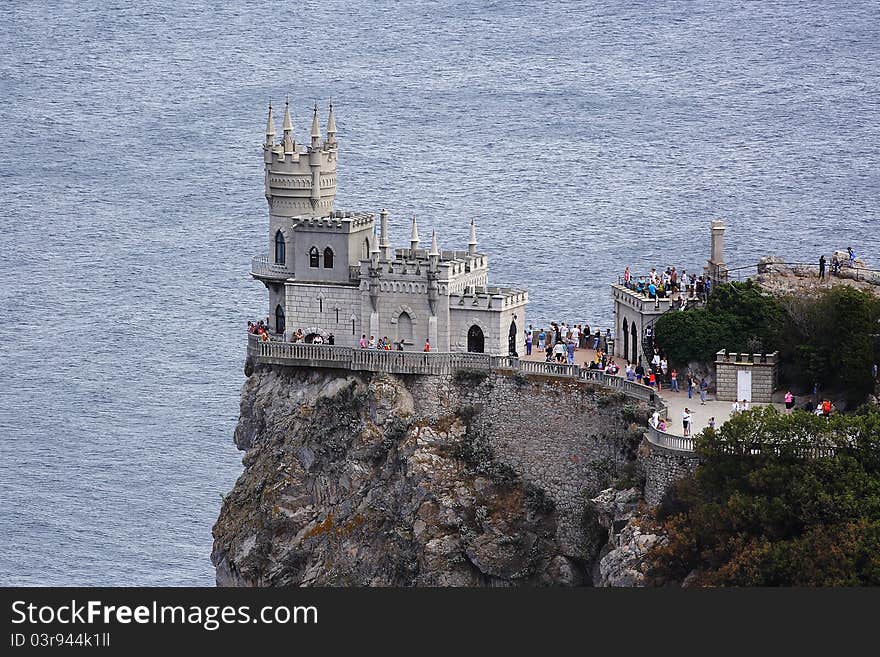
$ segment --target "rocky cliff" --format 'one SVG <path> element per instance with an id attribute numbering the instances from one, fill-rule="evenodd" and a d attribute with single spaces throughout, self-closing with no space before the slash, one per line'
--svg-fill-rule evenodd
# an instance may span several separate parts
<path id="1" fill-rule="evenodd" d="M 608 535 L 590 501 L 615 480 L 631 474 L 648 410 L 620 394 L 571 381 L 461 371 L 453 377 L 393 375 L 256 366 L 244 385 L 235 442 L 244 453 L 244 472 L 224 500 L 215 528 L 212 557 L 219 585 L 258 586 L 315 585 L 590 585 Z"/>

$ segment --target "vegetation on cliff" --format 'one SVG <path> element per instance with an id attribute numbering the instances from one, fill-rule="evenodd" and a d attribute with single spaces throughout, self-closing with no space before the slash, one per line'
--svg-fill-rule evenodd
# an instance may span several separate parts
<path id="1" fill-rule="evenodd" d="M 702 586 L 851 586 L 880 584 L 880 410 L 866 407 L 855 414 L 822 418 L 799 411 L 785 416 L 770 406 L 737 415 L 716 431 L 706 429 L 695 441 L 703 462 L 692 477 L 677 482 L 657 511 L 669 540 L 652 552 L 649 574 L 658 581 L 683 581 Z"/>
<path id="2" fill-rule="evenodd" d="M 712 362 L 721 347 L 736 352 L 779 352 L 784 380 L 802 389 L 811 390 L 814 383 L 819 383 L 823 389 L 842 390 L 851 402 L 863 401 L 872 388 L 871 367 L 880 356 L 876 334 L 880 333 L 880 298 L 845 285 L 821 289 L 811 296 L 791 295 L 778 297 L 769 294 L 758 284 L 749 281 L 724 284 L 717 287 L 705 306 L 682 312 L 669 312 L 657 320 L 655 338 L 672 363 L 682 366 L 692 361 Z"/>

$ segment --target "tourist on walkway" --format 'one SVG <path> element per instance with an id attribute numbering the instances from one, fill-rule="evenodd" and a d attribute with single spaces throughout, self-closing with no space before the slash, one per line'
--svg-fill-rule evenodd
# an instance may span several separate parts
<path id="1" fill-rule="evenodd" d="M 640 357 L 638 363 L 635 368 L 635 372 L 637 383 L 642 383 L 645 374 L 645 370 L 641 362 L 641 358 Z"/>
<path id="2" fill-rule="evenodd" d="M 686 406 L 682 413 L 683 434 L 685 437 L 690 436 L 691 420 L 691 412 Z"/>
<path id="3" fill-rule="evenodd" d="M 567 361 L 569 365 L 573 365 L 575 361 L 574 356 L 575 344 L 573 340 L 574 339 L 570 339 L 566 345 L 567 353 Z"/>
<path id="4" fill-rule="evenodd" d="M 555 344 L 553 351 L 555 362 L 562 363 L 565 357 L 565 345 L 560 341 Z"/>
<path id="5" fill-rule="evenodd" d="M 712 430 L 714 430 L 716 425 L 715 418 L 714 416 L 713 416 L 709 418 L 708 423 L 708 428 Z"/>
<path id="6" fill-rule="evenodd" d="M 526 353 L 527 356 L 531 355 L 532 351 L 533 340 L 533 336 L 531 332 L 527 332 L 525 337 Z"/>
<path id="7" fill-rule="evenodd" d="M 832 254 L 831 269 L 831 273 L 836 276 L 840 275 L 839 274 L 840 268 L 840 261 L 836 253 Z"/>
<path id="8" fill-rule="evenodd" d="M 362 336 L 359 342 L 359 345 L 361 349 L 366 349 L 367 347 L 367 342 L 366 335 L 362 333 Z"/>
<path id="9" fill-rule="evenodd" d="M 705 377 L 702 377 L 699 387 L 700 389 L 700 393 L 701 405 L 705 405 L 707 398 L 707 396 L 709 385 Z"/>
<path id="10" fill-rule="evenodd" d="M 825 278 L 826 262 L 825 256 L 826 255 L 822 254 L 819 259 L 819 280 L 823 280 Z"/>
<path id="11" fill-rule="evenodd" d="M 847 249 L 849 260 L 849 265 L 851 268 L 855 267 L 855 263 L 856 257 L 855 253 L 851 246 L 847 248 Z"/>
<path id="12" fill-rule="evenodd" d="M 426 339 L 423 350 L 425 353 L 430 352 L 430 345 L 429 340 L 427 337 Z"/>
<path id="13" fill-rule="evenodd" d="M 677 371 L 673 368 L 670 374 L 670 388 L 671 392 L 679 392 L 678 376 Z"/>
<path id="14" fill-rule="evenodd" d="M 694 380 L 691 374 L 687 374 L 687 389 L 688 399 L 692 399 L 692 395 L 694 387 Z"/>
<path id="15" fill-rule="evenodd" d="M 546 345 L 546 334 L 544 329 L 542 328 L 538 335 L 538 346 L 539 350 L 544 350 Z"/>
<path id="16" fill-rule="evenodd" d="M 792 393 L 789 389 L 785 395 L 785 407 L 787 413 L 791 413 L 793 408 L 795 404 L 795 400 Z"/>
<path id="17" fill-rule="evenodd" d="M 659 411 L 655 409 L 649 421 L 651 426 L 657 428 L 659 424 L 660 420 Z"/>

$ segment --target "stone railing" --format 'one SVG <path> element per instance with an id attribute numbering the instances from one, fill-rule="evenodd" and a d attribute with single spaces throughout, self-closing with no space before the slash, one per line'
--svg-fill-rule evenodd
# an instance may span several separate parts
<path id="1" fill-rule="evenodd" d="M 323 367 L 361 371 L 434 375 L 451 374 L 458 370 L 498 371 L 565 378 L 597 384 L 618 391 L 666 410 L 652 388 L 597 370 L 584 369 L 577 365 L 519 359 L 514 357 L 465 352 L 438 352 L 390 351 L 319 344 L 295 343 L 279 341 L 262 341 L 255 335 L 249 334 L 248 355 L 258 363 L 305 367 Z"/>
<path id="2" fill-rule="evenodd" d="M 684 437 L 665 432 L 653 426 L 649 422 L 647 436 L 648 441 L 653 445 L 675 451 L 694 452 L 694 442 L 692 437 Z"/>
<path id="3" fill-rule="evenodd" d="M 271 261 L 268 256 L 256 256 L 252 258 L 251 273 L 256 276 L 267 278 L 280 278 L 285 279 L 293 276 L 288 272 L 285 265 L 277 264 Z"/>

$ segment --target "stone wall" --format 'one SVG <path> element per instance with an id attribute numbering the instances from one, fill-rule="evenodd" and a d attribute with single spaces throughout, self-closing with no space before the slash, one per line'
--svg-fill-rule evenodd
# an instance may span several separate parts
<path id="1" fill-rule="evenodd" d="M 474 435 L 496 459 L 545 492 L 557 505 L 560 542 L 570 554 L 583 554 L 590 549 L 584 542 L 590 538 L 584 515 L 588 500 L 620 475 L 622 467 L 635 459 L 641 432 L 632 431 L 630 412 L 639 405 L 641 416 L 648 413 L 646 404 L 601 387 L 553 377 L 493 374 L 464 371 L 450 377 L 418 376 L 406 377 L 419 413 L 436 419 L 453 410 L 469 418 Z"/>
<path id="2" fill-rule="evenodd" d="M 677 481 L 692 475 L 700 461 L 695 453 L 668 449 L 652 444 L 645 440 L 639 450 L 639 460 L 645 473 L 644 501 L 650 506 L 656 506 L 661 502 L 668 489 Z"/>

